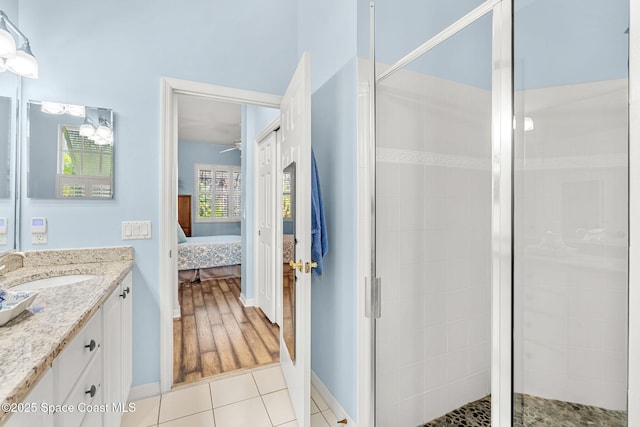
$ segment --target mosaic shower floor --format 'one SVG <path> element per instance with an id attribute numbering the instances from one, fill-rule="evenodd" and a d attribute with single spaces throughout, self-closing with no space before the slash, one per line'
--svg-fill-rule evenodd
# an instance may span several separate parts
<path id="1" fill-rule="evenodd" d="M 627 415 L 626 411 L 609 410 L 598 407 L 547 399 L 523 394 L 516 394 L 514 404 L 514 426 L 519 427 L 582 427 L 586 426 L 609 427 L 618 427 L 627 426 Z M 437 427 L 460 426 L 477 427 L 490 426 L 490 416 L 491 408 L 489 395 L 479 400 L 469 403 L 434 420 L 424 424 L 424 427 Z"/>

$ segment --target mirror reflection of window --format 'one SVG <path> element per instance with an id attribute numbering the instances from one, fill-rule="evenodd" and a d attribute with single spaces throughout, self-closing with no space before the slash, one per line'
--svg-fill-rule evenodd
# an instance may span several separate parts
<path id="1" fill-rule="evenodd" d="M 296 312 L 295 308 L 296 304 L 296 270 L 288 263 L 291 261 L 295 262 L 296 258 L 295 219 L 295 194 L 296 164 L 292 163 L 284 169 L 282 174 L 283 212 L 283 261 L 284 261 L 282 294 L 283 314 L 283 335 L 285 343 L 292 361 L 295 361 L 296 355 L 296 342 L 295 338 L 296 330 Z"/>
<path id="2" fill-rule="evenodd" d="M 292 220 L 291 199 L 291 172 L 283 172 L 283 220 Z"/>
<path id="3" fill-rule="evenodd" d="M 100 199 L 113 198 L 114 143 L 113 112 L 109 109 L 51 102 L 29 101 L 28 106 L 28 130 L 29 152 L 27 196 L 31 198 L 50 199 L 64 199 L 79 198 Z"/>
<path id="4" fill-rule="evenodd" d="M 94 198 L 111 197 L 111 179 L 113 167 L 112 163 L 113 157 L 113 148 L 111 144 L 99 144 L 85 136 L 80 135 L 80 126 L 69 126 L 61 125 L 59 129 L 58 147 L 59 155 L 57 177 L 58 175 L 57 197 L 61 198 L 74 197 L 90 197 Z"/>

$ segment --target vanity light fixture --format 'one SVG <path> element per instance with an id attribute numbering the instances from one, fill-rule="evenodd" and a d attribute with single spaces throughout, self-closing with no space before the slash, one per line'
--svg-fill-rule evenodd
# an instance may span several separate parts
<path id="1" fill-rule="evenodd" d="M 59 115 L 64 114 L 65 112 L 65 105 L 63 104 L 58 103 L 54 102 L 42 102 L 41 109 L 41 111 L 48 114 Z"/>
<path id="2" fill-rule="evenodd" d="M 95 113 L 93 119 L 86 117 L 84 122 L 79 128 L 79 134 L 82 136 L 87 138 L 92 141 L 97 145 L 109 145 L 113 144 L 113 129 L 111 124 L 108 119 L 98 116 L 97 121 L 99 123 L 96 127 L 95 120 Z M 96 111 L 90 108 L 89 113 L 93 113 Z M 101 113 L 98 109 L 97 114 L 100 115 Z"/>
<path id="3" fill-rule="evenodd" d="M 82 136 L 90 138 L 94 135 L 96 130 L 91 121 L 87 118 L 85 118 L 85 120 L 81 126 L 79 128 L 79 134 Z"/>
<path id="4" fill-rule="evenodd" d="M 0 18 L 0 57 L 6 58 L 11 56 L 15 56 L 16 48 L 15 40 L 7 28 L 4 18 Z"/>
<path id="5" fill-rule="evenodd" d="M 111 127 L 106 119 L 100 118 L 100 121 L 99 119 L 100 124 L 96 130 L 96 133 L 99 137 L 104 138 L 108 138 L 112 136 L 112 132 L 113 132 Z"/>
<path id="6" fill-rule="evenodd" d="M 21 76 L 31 78 L 38 78 L 38 64 L 31 50 L 29 41 L 23 33 L 15 26 L 4 12 L 0 10 L 0 56 L 3 60 L 0 69 L 1 72 L 7 69 Z M 16 49 L 16 40 L 20 36 L 23 41 L 20 47 Z"/>
<path id="7" fill-rule="evenodd" d="M 85 117 L 85 108 L 84 106 L 69 104 L 65 104 L 54 102 L 47 102 L 43 101 L 41 105 L 41 111 L 48 114 L 59 115 L 64 114 L 68 114 L 72 116 L 79 117 Z"/>

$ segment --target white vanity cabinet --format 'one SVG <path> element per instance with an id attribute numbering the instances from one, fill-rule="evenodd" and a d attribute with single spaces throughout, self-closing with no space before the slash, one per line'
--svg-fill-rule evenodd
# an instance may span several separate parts
<path id="1" fill-rule="evenodd" d="M 121 410 L 125 408 L 131 386 L 132 378 L 132 284 L 131 273 L 129 273 L 105 303 L 102 309 L 105 345 L 104 374 L 104 402 L 110 410 L 104 413 L 104 427 L 119 426 L 122 412 L 117 409 L 119 403 Z"/>
<path id="2" fill-rule="evenodd" d="M 20 427 L 31 426 L 54 427 L 53 417 L 41 408 L 41 403 L 51 403 L 54 399 L 54 389 L 53 372 L 50 367 L 45 374 L 31 390 L 23 402 L 37 405 L 28 412 L 24 411 L 13 413 L 4 425 L 4 427 Z"/>
<path id="3" fill-rule="evenodd" d="M 37 411 L 30 413 L 15 413 L 6 420 L 2 427 L 118 427 L 123 413 L 132 383 L 132 275 L 130 271 L 113 291 L 100 308 L 86 323 L 78 333 L 64 349 L 53 361 L 51 367 L 28 394 L 22 403 L 37 403 Z M 42 403 L 61 409 L 52 414 L 42 411 Z"/>

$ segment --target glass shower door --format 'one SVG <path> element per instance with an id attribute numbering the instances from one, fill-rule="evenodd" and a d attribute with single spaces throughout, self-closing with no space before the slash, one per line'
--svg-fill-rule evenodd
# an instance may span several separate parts
<path id="1" fill-rule="evenodd" d="M 377 84 L 376 241 L 376 275 L 382 279 L 381 315 L 376 324 L 376 423 L 378 427 L 395 426 L 440 425 L 445 416 L 461 425 L 489 425 L 491 414 L 490 400 L 491 368 L 491 216 L 492 207 L 491 154 L 492 117 L 492 12 L 484 16 Z"/>
<path id="2" fill-rule="evenodd" d="M 628 262 L 628 47 L 629 1 L 580 1 L 578 7 L 568 7 L 568 2 L 516 0 L 514 14 L 515 79 L 514 268 L 514 426 L 590 425 L 627 426 Z"/>

